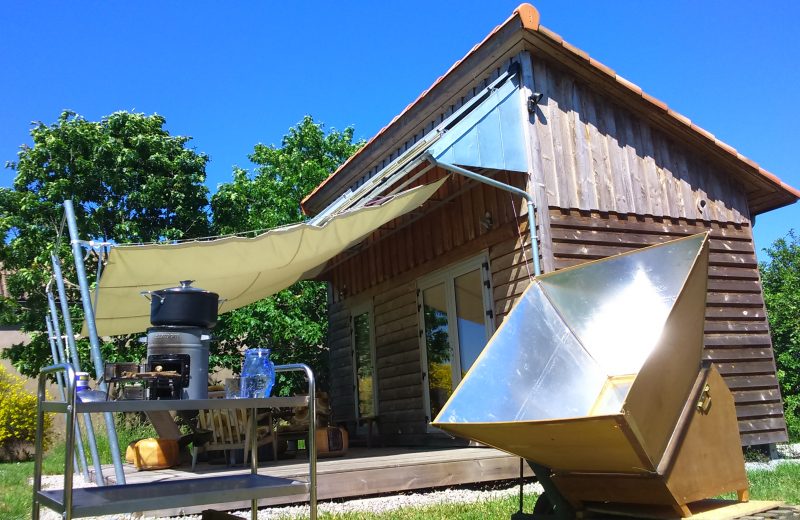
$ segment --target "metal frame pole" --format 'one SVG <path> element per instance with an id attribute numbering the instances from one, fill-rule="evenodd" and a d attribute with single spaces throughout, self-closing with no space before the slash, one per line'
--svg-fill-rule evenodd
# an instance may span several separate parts
<path id="1" fill-rule="evenodd" d="M 507 191 L 525 198 L 528 210 L 527 215 L 531 240 L 531 245 L 534 267 L 534 274 L 537 276 L 541 274 L 540 260 L 539 255 L 538 242 L 536 236 L 535 207 L 533 196 L 526 191 L 465 169 L 451 164 L 439 161 L 428 153 L 427 158 L 431 163 L 444 169 L 464 176 L 485 184 Z"/>
<path id="2" fill-rule="evenodd" d="M 310 520 L 317 520 L 317 461 L 316 438 L 316 383 L 314 373 L 308 365 L 304 364 L 288 364 L 275 366 L 275 370 L 276 374 L 281 372 L 300 371 L 304 371 L 308 382 L 308 388 L 309 434 L 309 438 L 307 444 L 307 448 L 309 460 L 309 490 Z"/>
<path id="3" fill-rule="evenodd" d="M 62 312 L 66 339 L 71 359 L 71 365 L 76 372 L 81 371 L 80 362 L 74 337 L 68 300 L 66 294 L 60 262 L 56 254 L 52 254 L 51 259 Z M 90 414 L 83 414 L 89 448 L 96 474 L 95 483 L 99 486 L 105 485 L 105 481 L 97 447 L 96 436 Z M 57 314 L 55 307 L 55 302 L 51 291 L 48 295 L 48 300 L 51 305 L 51 312 L 56 329 L 60 333 L 58 329 Z M 89 480 L 88 469 L 85 477 Z M 67 382 L 74 385 L 74 381 Z"/>
<path id="4" fill-rule="evenodd" d="M 64 208 L 80 290 L 83 307 L 89 335 L 91 356 L 94 364 L 96 379 L 101 390 L 107 391 L 104 375 L 103 361 L 95 321 L 95 317 L 85 269 L 74 209 L 71 200 L 64 200 Z M 109 444 L 116 475 L 116 483 L 121 486 L 126 483 L 113 416 L 109 411 L 104 414 Z"/>
<path id="5" fill-rule="evenodd" d="M 53 359 L 53 364 L 64 364 L 65 360 L 60 357 L 58 353 L 54 331 L 50 317 L 46 315 L 45 319 L 51 351 Z M 89 480 L 88 467 L 86 463 L 85 454 L 83 450 L 83 444 L 79 442 L 80 462 L 77 454 L 73 454 L 73 464 L 84 476 L 87 481 Z M 59 394 L 62 400 L 66 401 L 64 373 L 60 371 L 55 373 L 59 390 Z"/>
<path id="6" fill-rule="evenodd" d="M 66 372 L 66 398 L 63 402 L 65 407 L 67 427 L 66 432 L 66 441 L 63 498 L 65 510 L 62 516 L 65 520 L 70 520 L 72 516 L 72 481 L 73 471 L 72 462 L 74 458 L 74 439 L 73 434 L 75 429 L 68 426 L 75 425 L 74 417 L 76 401 L 75 396 L 75 371 L 70 364 L 64 363 L 45 367 L 41 369 L 38 380 L 37 391 L 37 426 L 35 443 L 34 460 L 32 515 L 33 520 L 38 520 L 40 516 L 40 509 L 41 505 L 38 496 L 41 489 L 41 483 L 43 456 L 42 444 L 43 440 L 44 418 L 44 409 L 47 398 L 45 388 L 48 374 L 62 371 Z"/>

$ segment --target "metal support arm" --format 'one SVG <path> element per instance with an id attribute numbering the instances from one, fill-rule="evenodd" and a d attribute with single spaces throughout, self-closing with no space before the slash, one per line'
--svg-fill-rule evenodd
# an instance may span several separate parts
<path id="1" fill-rule="evenodd" d="M 540 260 L 539 255 L 538 243 L 536 235 L 535 206 L 533 196 L 526 191 L 460 167 L 447 163 L 439 161 L 429 153 L 426 158 L 433 164 L 451 172 L 456 173 L 477 181 L 522 197 L 526 200 L 528 209 L 527 215 L 531 240 L 531 245 L 534 267 L 534 274 L 537 276 L 541 274 Z"/>

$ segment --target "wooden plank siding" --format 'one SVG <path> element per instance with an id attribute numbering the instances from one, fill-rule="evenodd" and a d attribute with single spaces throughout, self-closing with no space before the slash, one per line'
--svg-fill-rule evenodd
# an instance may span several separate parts
<path id="1" fill-rule="evenodd" d="M 786 440 L 786 430 L 771 341 L 755 254 L 751 228 L 748 224 L 719 223 L 571 210 L 550 208 L 550 221 L 556 267 L 561 268 L 701 232 L 710 232 L 710 256 L 708 290 L 706 309 L 704 358 L 714 362 L 734 395 L 743 445 L 760 444 Z M 498 315 L 506 312 L 514 302 L 512 297 L 498 309 Z"/>
<path id="2" fill-rule="evenodd" d="M 350 308 L 353 302 L 371 301 L 375 331 L 377 392 L 381 435 L 390 438 L 419 437 L 428 431 L 424 409 L 422 372 L 419 344 L 419 321 L 417 305 L 416 280 L 423 275 L 479 253 L 520 234 L 528 234 L 526 216 L 518 217 L 524 206 L 518 197 L 455 175 L 442 188 L 421 218 L 405 217 L 377 231 L 358 248 L 333 260 L 323 277 L 331 281 L 331 297 L 329 335 L 332 413 L 334 422 L 355 425 L 355 412 Z M 484 172 L 521 187 L 525 186 L 526 176 L 518 173 Z M 420 181 L 427 182 L 439 178 L 444 172 L 433 170 Z M 481 223 L 488 213 L 491 217 L 491 228 Z"/>
<path id="3" fill-rule="evenodd" d="M 350 314 L 343 302 L 330 302 L 328 310 L 328 320 L 329 328 L 328 337 L 329 359 L 329 383 L 331 418 L 334 423 L 348 420 L 353 417 L 355 408 L 354 396 L 353 357 L 351 342 L 351 331 Z"/>
<path id="4" fill-rule="evenodd" d="M 677 142 L 662 131 L 626 109 L 609 101 L 567 72 L 539 56 L 533 56 L 533 90 L 542 93 L 543 97 L 538 106 L 534 134 L 542 154 L 538 176 L 545 184 L 549 206 L 573 209 L 610 211 L 618 213 L 682 218 L 711 221 L 743 223 L 750 219 L 745 190 L 722 168 Z"/>

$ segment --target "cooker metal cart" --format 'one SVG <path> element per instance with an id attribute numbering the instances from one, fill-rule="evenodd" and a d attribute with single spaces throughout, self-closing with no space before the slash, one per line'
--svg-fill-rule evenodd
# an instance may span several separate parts
<path id="1" fill-rule="evenodd" d="M 32 519 L 38 520 L 41 505 L 60 513 L 65 520 L 83 517 L 251 500 L 251 519 L 256 520 L 258 499 L 309 493 L 310 519 L 316 520 L 316 457 L 315 434 L 316 426 L 314 374 L 308 366 L 302 364 L 275 366 L 276 372 L 300 371 L 306 374 L 309 390 L 306 396 L 233 399 L 137 400 L 94 402 L 81 402 L 76 398 L 74 369 L 69 364 L 57 364 L 43 369 L 39 376 L 37 422 Z M 252 415 L 250 436 L 252 459 L 249 473 L 158 482 L 72 489 L 73 469 L 74 435 L 77 415 L 81 413 L 169 411 L 244 408 Z M 309 432 L 307 446 L 309 465 L 309 476 L 306 482 L 258 474 L 256 411 L 265 408 L 290 408 L 309 406 Z M 41 490 L 43 432 L 44 414 L 49 412 L 66 413 L 66 442 L 63 489 Z M 67 389 L 67 401 L 47 401 L 45 391 L 47 375 L 62 371 L 66 373 Z"/>

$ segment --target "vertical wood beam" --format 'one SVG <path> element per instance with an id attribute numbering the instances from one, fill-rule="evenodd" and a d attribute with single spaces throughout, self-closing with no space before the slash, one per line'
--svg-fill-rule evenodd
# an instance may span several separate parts
<path id="1" fill-rule="evenodd" d="M 528 159 L 528 181 L 526 190 L 533 196 L 537 210 L 536 219 L 538 229 L 536 235 L 539 241 L 539 250 L 542 264 L 542 271 L 545 273 L 555 271 L 555 265 L 550 228 L 550 218 L 546 190 L 544 169 L 541 156 L 541 148 L 535 127 L 537 119 L 536 111 L 529 113 L 527 106 L 528 99 L 536 91 L 531 56 L 526 50 L 517 55 L 521 66 L 522 78 L 520 87 L 522 94 L 522 101 L 520 109 L 523 114 L 523 121 L 529 122 L 523 127 Z"/>

